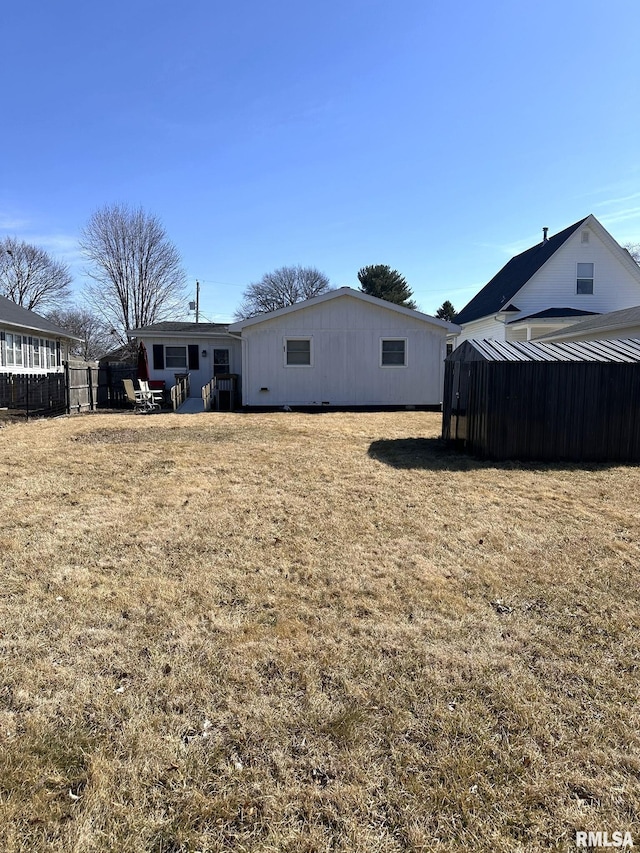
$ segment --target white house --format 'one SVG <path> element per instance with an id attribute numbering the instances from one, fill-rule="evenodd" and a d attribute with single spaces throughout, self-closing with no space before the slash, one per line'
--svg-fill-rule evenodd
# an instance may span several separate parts
<path id="1" fill-rule="evenodd" d="M 621 247 L 592 214 L 550 237 L 545 227 L 541 242 L 510 260 L 494 277 L 456 316 L 455 322 L 462 327 L 462 332 L 455 342 L 457 346 L 467 339 L 494 339 L 508 341 L 523 341 L 561 330 L 589 316 L 640 305 L 640 268 L 625 249 Z"/>
<path id="2" fill-rule="evenodd" d="M 227 324 L 182 322 L 161 322 L 142 328 L 128 330 L 127 334 L 144 343 L 148 352 L 150 373 L 153 380 L 163 380 L 168 389 L 176 383 L 176 378 L 188 373 L 190 377 L 190 396 L 200 397 L 202 387 L 215 376 L 222 374 L 241 374 L 241 343 L 237 336 L 230 335 Z"/>
<path id="3" fill-rule="evenodd" d="M 249 407 L 298 406 L 431 406 L 441 404 L 447 335 L 459 331 L 453 324 L 345 287 L 275 311 L 258 315 L 230 325 L 229 333 L 240 336 L 242 343 L 242 403 Z"/>
<path id="4" fill-rule="evenodd" d="M 0 296 L 0 373 L 9 374 L 38 374 L 64 371 L 63 364 L 69 357 L 69 346 L 80 339 L 34 312 L 20 306 L 5 297 Z"/>

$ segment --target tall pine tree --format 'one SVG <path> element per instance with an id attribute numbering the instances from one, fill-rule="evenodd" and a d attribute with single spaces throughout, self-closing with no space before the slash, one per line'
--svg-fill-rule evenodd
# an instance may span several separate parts
<path id="1" fill-rule="evenodd" d="M 370 265 L 360 269 L 357 275 L 360 283 L 360 291 L 369 295 L 380 298 L 411 309 L 416 309 L 416 304 L 411 298 L 413 293 L 405 279 L 397 270 L 393 270 L 387 265 Z"/>
<path id="2" fill-rule="evenodd" d="M 457 312 L 456 311 L 453 305 L 449 300 L 445 300 L 441 306 L 437 310 L 435 316 L 440 319 L 442 319 L 453 322 Z"/>

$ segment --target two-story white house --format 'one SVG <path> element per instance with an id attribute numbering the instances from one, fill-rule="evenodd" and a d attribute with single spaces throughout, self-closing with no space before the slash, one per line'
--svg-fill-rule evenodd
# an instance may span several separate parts
<path id="1" fill-rule="evenodd" d="M 507 341 L 523 341 L 561 330 L 586 317 L 640 305 L 640 268 L 626 250 L 622 248 L 594 216 L 590 215 L 551 237 L 545 227 L 541 242 L 511 259 L 457 315 L 455 321 L 463 330 L 455 341 L 455 347 L 469 339 L 493 339 Z"/>

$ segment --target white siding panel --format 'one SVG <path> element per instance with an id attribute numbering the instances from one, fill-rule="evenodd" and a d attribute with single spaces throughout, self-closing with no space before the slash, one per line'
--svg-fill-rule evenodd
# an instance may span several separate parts
<path id="1" fill-rule="evenodd" d="M 505 324 L 497 320 L 492 316 L 462 325 L 462 333 L 455 339 L 455 347 L 460 346 L 465 340 L 474 339 L 484 339 L 505 340 Z"/>

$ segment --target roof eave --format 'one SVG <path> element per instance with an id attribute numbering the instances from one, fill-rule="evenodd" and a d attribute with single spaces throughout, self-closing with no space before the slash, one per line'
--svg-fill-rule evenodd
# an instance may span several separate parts
<path id="1" fill-rule="evenodd" d="M 233 333 L 241 332 L 244 328 L 284 316 L 306 308 L 321 304 L 332 299 L 344 297 L 351 297 L 379 307 L 383 307 L 411 318 L 435 325 L 447 330 L 451 334 L 458 334 L 462 331 L 456 324 L 432 316 L 361 292 L 347 287 L 343 287 L 274 311 L 263 313 L 229 325 L 229 331 Z"/>
<path id="2" fill-rule="evenodd" d="M 46 335 L 58 338 L 63 338 L 69 340 L 82 342 L 86 339 L 74 335 L 64 330 L 58 329 L 49 329 L 25 323 L 18 323 L 10 321 L 4 319 L 0 319 L 0 326 L 18 329 L 25 329 L 31 332 L 37 332 L 42 335 Z"/>

